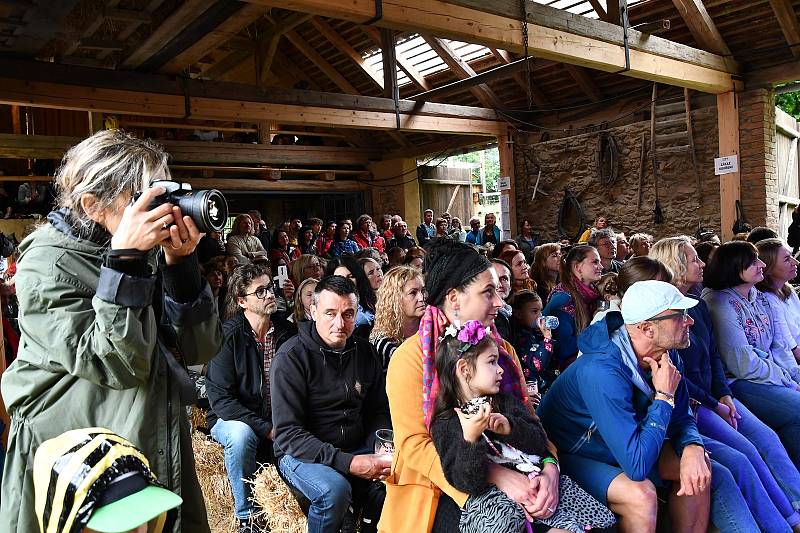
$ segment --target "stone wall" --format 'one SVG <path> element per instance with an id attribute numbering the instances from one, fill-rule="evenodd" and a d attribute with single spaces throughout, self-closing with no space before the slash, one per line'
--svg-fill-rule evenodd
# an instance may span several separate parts
<path id="1" fill-rule="evenodd" d="M 606 130 L 613 136 L 619 149 L 620 161 L 618 179 L 609 187 L 604 186 L 598 176 L 599 132 L 588 133 L 535 144 L 524 134 L 516 134 L 514 149 L 517 220 L 529 217 L 536 231 L 549 240 L 558 237 L 557 224 L 559 209 L 566 186 L 579 198 L 588 225 L 600 214 L 608 216 L 613 227 L 628 234 L 643 231 L 659 237 L 681 233 L 694 234 L 700 223 L 703 228 L 719 231 L 719 180 L 714 174 L 714 159 L 718 154 L 717 112 L 715 106 L 694 110 L 692 115 L 697 159 L 702 189 L 698 195 L 689 152 L 664 157 L 658 164 L 659 198 L 664 220 L 663 224 L 655 224 L 653 211 L 655 199 L 654 181 L 650 154 L 650 121 L 645 121 Z M 641 207 L 637 209 L 637 192 L 643 132 L 645 134 L 646 166 L 643 174 Z M 536 199 L 531 201 L 539 168 L 542 172 Z"/>

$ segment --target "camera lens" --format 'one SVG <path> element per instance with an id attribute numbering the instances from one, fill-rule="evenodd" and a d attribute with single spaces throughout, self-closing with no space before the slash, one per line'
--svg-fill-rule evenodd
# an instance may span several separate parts
<path id="1" fill-rule="evenodd" d="M 190 216 L 201 232 L 206 233 L 213 231 L 222 231 L 228 218 L 228 207 L 225 199 L 221 192 L 215 189 L 205 190 L 195 191 L 179 198 L 178 205 L 183 213 Z"/>

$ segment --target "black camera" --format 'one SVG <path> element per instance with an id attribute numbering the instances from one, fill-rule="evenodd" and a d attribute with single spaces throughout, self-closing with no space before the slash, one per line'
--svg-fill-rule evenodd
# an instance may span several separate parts
<path id="1" fill-rule="evenodd" d="M 151 183 L 151 187 L 161 187 L 166 190 L 163 194 L 155 197 L 147 209 L 151 210 L 165 203 L 171 203 L 179 207 L 183 215 L 189 215 L 202 234 L 213 231 L 222 231 L 225 226 L 228 216 L 228 205 L 222 193 L 215 189 L 193 191 L 189 184 L 166 180 L 158 180 Z M 141 195 L 140 191 L 133 198 L 137 199 Z"/>

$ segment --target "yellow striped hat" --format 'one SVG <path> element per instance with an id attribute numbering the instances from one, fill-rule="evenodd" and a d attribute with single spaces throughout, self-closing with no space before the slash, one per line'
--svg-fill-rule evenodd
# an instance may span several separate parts
<path id="1" fill-rule="evenodd" d="M 35 453 L 34 468 L 35 509 L 41 533 L 78 533 L 86 527 L 108 533 L 129 531 L 157 517 L 163 527 L 165 512 L 178 506 L 182 501 L 180 497 L 161 487 L 150 469 L 148 460 L 137 447 L 125 439 L 104 428 L 86 428 L 66 432 L 41 444 Z"/>

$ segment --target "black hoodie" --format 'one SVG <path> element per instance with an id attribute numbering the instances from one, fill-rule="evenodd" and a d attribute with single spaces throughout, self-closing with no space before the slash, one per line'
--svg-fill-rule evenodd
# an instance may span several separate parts
<path id="1" fill-rule="evenodd" d="M 388 402 L 381 362 L 372 345 L 366 340 L 351 336 L 342 350 L 329 349 L 317 333 L 315 321 L 298 323 L 298 335 L 288 340 L 278 351 L 271 368 L 272 419 L 274 426 L 274 448 L 277 461 L 285 454 L 304 462 L 325 464 L 346 475 L 355 452 L 373 446 L 375 430 L 391 427 Z"/>

